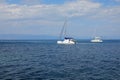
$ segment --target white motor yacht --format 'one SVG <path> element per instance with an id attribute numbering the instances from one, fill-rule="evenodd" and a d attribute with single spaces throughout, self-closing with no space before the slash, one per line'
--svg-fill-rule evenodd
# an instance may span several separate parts
<path id="1" fill-rule="evenodd" d="M 103 42 L 103 41 L 100 37 L 96 37 L 92 40 L 90 41 L 92 42 Z"/>

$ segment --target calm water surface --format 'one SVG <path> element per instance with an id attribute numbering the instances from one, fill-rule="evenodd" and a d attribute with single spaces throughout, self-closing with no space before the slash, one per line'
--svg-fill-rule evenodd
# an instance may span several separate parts
<path id="1" fill-rule="evenodd" d="M 74 45 L 58 45 L 57 46 L 56 41 L 38 41 L 6 41 L 2 40 L 4 41 L 0 41 L 0 80 L 120 80 L 120 41 L 106 41 L 103 43 L 91 43 L 83 41 L 79 41 L 78 44 Z"/>

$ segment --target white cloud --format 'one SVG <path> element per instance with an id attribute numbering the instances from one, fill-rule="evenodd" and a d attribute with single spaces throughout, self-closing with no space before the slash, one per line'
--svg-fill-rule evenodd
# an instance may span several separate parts
<path id="1" fill-rule="evenodd" d="M 72 17 L 77 16 L 79 16 L 86 15 L 91 13 L 100 7 L 100 5 L 101 4 L 97 3 L 90 2 L 86 0 L 85 1 L 81 0 L 83 1 L 72 2 L 66 3 L 62 5 L 47 5 L 43 4 L 35 5 L 25 5 L 9 4 L 4 4 L 2 5 L 1 3 L 0 8 L 0 16 L 2 20 L 5 19 L 19 19 L 23 18 L 21 19 L 28 18 L 43 17 L 48 17 L 49 19 L 49 16 L 71 16 L 69 17 L 74 16 Z M 27 0 L 25 1 L 29 1 L 31 0 Z"/>
<path id="2" fill-rule="evenodd" d="M 67 16 L 71 16 L 69 17 L 74 16 L 72 17 L 76 16 L 80 16 L 87 15 L 98 9 L 101 5 L 99 3 L 95 3 L 91 2 L 88 0 L 78 0 L 75 2 L 70 2 L 63 5 L 62 4 L 60 11 L 62 12 L 60 13 Z"/>
<path id="3" fill-rule="evenodd" d="M 35 18 L 33 19 L 38 18 L 50 18 L 50 17 L 52 18 L 56 16 L 56 17 L 60 16 L 59 17 L 65 16 L 72 17 L 79 16 L 77 17 L 81 16 L 85 16 L 89 17 L 93 16 L 99 18 L 118 16 L 120 12 L 120 6 L 111 7 L 107 8 L 103 7 L 102 4 L 93 2 L 89 0 L 79 0 L 75 1 L 69 2 L 59 5 L 60 4 L 53 5 L 39 4 L 29 5 L 23 4 L 25 5 L 11 4 L 0 4 L 0 18 L 1 16 L 0 20 L 18 19 L 30 19 Z M 24 0 L 25 2 L 26 3 L 30 3 L 28 2 L 32 3 L 31 0 Z M 40 1 L 36 0 L 33 2 L 36 3 Z"/>
<path id="4" fill-rule="evenodd" d="M 91 16 L 91 17 L 99 19 L 107 20 L 111 21 L 119 21 L 120 20 L 119 18 L 120 16 L 120 6 L 115 6 L 113 7 L 109 7 L 102 9 L 104 8 L 101 8 L 97 11 L 95 15 Z M 118 20 L 118 19 L 119 19 L 119 20 Z"/>
<path id="5" fill-rule="evenodd" d="M 25 5 L 18 5 L 12 4 L 14 5 L 0 5 L 0 16 L 2 20 L 6 19 L 4 20 L 11 19 L 22 19 L 31 18 L 40 17 L 44 15 L 44 13 L 46 13 L 47 8 L 48 10 L 48 6 L 44 5 L 35 5 L 31 6 Z"/>

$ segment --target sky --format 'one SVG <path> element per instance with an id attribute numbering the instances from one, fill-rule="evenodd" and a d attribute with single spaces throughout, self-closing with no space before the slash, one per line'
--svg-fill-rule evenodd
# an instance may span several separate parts
<path id="1" fill-rule="evenodd" d="M 31 35 L 31 38 L 33 38 L 33 36 L 42 36 L 41 38 L 45 38 L 43 36 L 47 36 L 49 38 L 55 36 L 53 37 L 58 37 L 59 35 L 65 20 L 67 17 L 67 35 L 79 39 L 84 39 L 91 38 L 95 36 L 100 36 L 105 39 L 120 39 L 120 0 L 0 0 L 0 39 L 17 39 L 18 37 L 18 35 Z M 14 38 L 13 36 L 14 34 Z"/>

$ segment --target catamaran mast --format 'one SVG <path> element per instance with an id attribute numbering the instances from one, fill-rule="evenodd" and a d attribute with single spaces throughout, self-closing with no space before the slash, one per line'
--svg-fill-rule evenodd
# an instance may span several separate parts
<path id="1" fill-rule="evenodd" d="M 66 19 L 63 25 L 60 35 L 60 39 L 62 39 L 62 36 L 67 36 L 66 33 L 66 31 L 67 19 Z"/>

